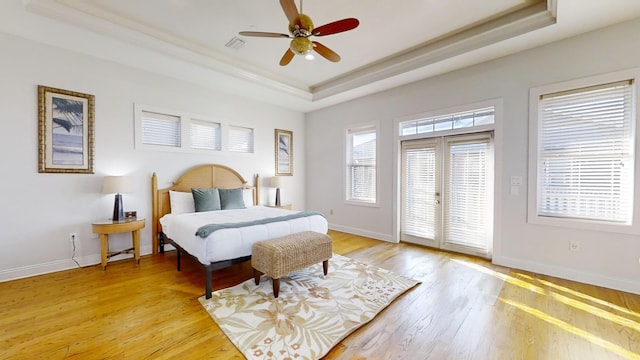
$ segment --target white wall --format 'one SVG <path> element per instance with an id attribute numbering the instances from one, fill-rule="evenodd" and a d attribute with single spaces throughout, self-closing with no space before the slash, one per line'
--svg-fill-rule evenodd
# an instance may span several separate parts
<path id="1" fill-rule="evenodd" d="M 507 183 L 510 175 L 527 176 L 528 92 L 530 87 L 640 66 L 639 21 L 634 21 L 419 82 L 315 112 L 306 115 L 227 93 L 239 90 L 222 76 L 209 86 L 202 78 L 191 83 L 174 79 L 182 71 L 193 80 L 200 72 L 167 57 L 102 38 L 99 34 L 87 33 L 23 11 L 22 1 L 14 0 L 0 4 L 0 67 L 3 71 L 0 86 L 0 147 L 3 175 L 0 184 L 4 190 L 0 219 L 0 281 L 73 267 L 67 234 L 75 231 L 79 234 L 77 256 L 82 264 L 99 263 L 99 243 L 91 231 L 91 221 L 110 216 L 113 198 L 100 193 L 103 175 L 126 171 L 135 178 L 135 193 L 124 195 L 125 208 L 137 210 L 139 215 L 150 219 L 150 175 L 157 171 L 161 187 L 167 185 L 188 167 L 203 163 L 222 163 L 239 170 L 247 180 L 256 172 L 266 178 L 274 172 L 273 129 L 278 128 L 294 131 L 294 175 L 283 194 L 283 203 L 293 203 L 296 208 L 324 211 L 333 228 L 391 241 L 398 237 L 394 234 L 394 118 L 491 99 L 503 99 L 504 117 L 498 126 L 500 150 L 497 183 Z M 640 293 L 638 256 L 640 249 L 637 236 L 571 230 L 526 224 L 526 182 L 520 196 L 508 195 L 508 187 L 498 188 L 494 257 L 496 263 Z M 37 88 L 39 84 L 96 95 L 95 175 L 37 173 Z M 133 106 L 135 102 L 202 114 L 227 122 L 254 126 L 256 133 L 256 155 L 223 154 L 209 156 L 141 151 L 133 148 Z M 379 123 L 380 207 L 356 207 L 344 204 L 344 130 L 348 125 L 374 121 Z M 143 253 L 151 252 L 150 223 L 142 232 Z M 118 57 L 138 57 L 139 69 L 117 64 Z M 568 252 L 569 239 L 579 239 L 582 245 L 580 253 Z M 114 245 L 123 247 L 130 239 L 124 235 L 116 235 Z M 167 77 L 156 72 L 164 66 L 172 70 Z M 268 201 L 264 190 L 262 202 Z"/>
<path id="2" fill-rule="evenodd" d="M 189 167 L 204 163 L 220 163 L 236 169 L 252 185 L 255 172 L 263 176 L 262 203 L 266 204 L 273 189 L 267 189 L 268 179 L 274 172 L 274 128 L 292 130 L 294 135 L 294 176 L 282 192 L 283 202 L 292 203 L 296 209 L 305 209 L 304 185 L 305 163 L 304 114 L 217 91 L 215 87 L 224 88 L 224 84 L 213 84 L 210 88 L 193 84 L 29 40 L 2 32 L 0 27 L 0 67 L 2 74 L 0 85 L 0 151 L 2 162 L 1 186 L 3 193 L 0 214 L 0 281 L 72 267 L 69 233 L 78 232 L 77 255 L 82 265 L 99 263 L 100 246 L 96 236 L 91 233 L 91 221 L 110 217 L 113 206 L 113 195 L 103 195 L 101 191 L 103 175 L 130 174 L 135 180 L 135 192 L 123 195 L 125 210 L 138 210 L 138 216 L 149 220 L 141 235 L 142 254 L 151 253 L 151 206 L 150 179 L 153 172 L 157 172 L 160 187 L 167 186 Z M 43 85 L 95 95 L 95 174 L 38 174 L 38 136 L 37 85 Z M 210 155 L 144 151 L 134 149 L 134 102 L 208 116 L 224 123 L 250 126 L 255 130 L 255 154 L 233 154 L 225 151 Z M 130 245 L 130 235 L 116 234 L 111 242 L 112 250 Z"/>
<path id="3" fill-rule="evenodd" d="M 395 201 L 393 184 L 394 172 L 394 119 L 405 115 L 437 110 L 492 99 L 502 99 L 504 115 L 496 131 L 498 151 L 497 184 L 508 184 L 510 175 L 518 175 L 527 180 L 528 108 L 528 91 L 532 87 L 640 66 L 640 21 L 636 20 L 429 79 L 307 114 L 307 135 L 307 162 L 314 165 L 307 168 L 307 194 L 307 206 L 326 213 L 333 228 L 393 241 L 397 239 L 393 218 Z M 497 195 L 494 258 L 495 263 L 619 289 L 640 293 L 639 266 L 640 242 L 638 236 L 566 229 L 526 224 L 527 199 L 525 182 L 519 196 L 510 196 L 508 186 L 499 186 Z M 376 208 L 344 205 L 344 129 L 351 124 L 380 122 L 378 165 L 380 176 L 380 206 Z M 581 240 L 581 252 L 569 252 L 569 239 Z M 640 179 L 636 180 L 636 189 L 640 189 Z"/>

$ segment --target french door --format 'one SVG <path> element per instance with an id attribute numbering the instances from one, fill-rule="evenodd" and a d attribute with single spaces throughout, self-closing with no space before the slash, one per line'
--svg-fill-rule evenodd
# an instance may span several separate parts
<path id="1" fill-rule="evenodd" d="M 402 150 L 401 199 L 401 215 L 400 240 L 443 249 L 487 257 L 491 256 L 493 229 L 493 141 L 491 132 L 403 141 L 401 146 Z"/>

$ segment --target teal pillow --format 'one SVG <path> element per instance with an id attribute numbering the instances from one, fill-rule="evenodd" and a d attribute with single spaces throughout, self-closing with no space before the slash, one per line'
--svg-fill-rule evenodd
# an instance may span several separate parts
<path id="1" fill-rule="evenodd" d="M 193 188 L 191 189 L 194 200 L 195 210 L 196 212 L 211 211 L 221 210 L 221 204 L 219 192 L 219 188 L 209 188 L 203 189 Z"/>
<path id="2" fill-rule="evenodd" d="M 222 210 L 233 209 L 242 209 L 246 208 L 244 203 L 243 190 L 241 187 L 236 189 L 219 189 L 220 203 Z"/>

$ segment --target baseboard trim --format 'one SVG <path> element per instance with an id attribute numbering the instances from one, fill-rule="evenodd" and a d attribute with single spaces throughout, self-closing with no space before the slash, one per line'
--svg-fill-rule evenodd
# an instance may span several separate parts
<path id="1" fill-rule="evenodd" d="M 333 230 L 352 234 L 371 238 L 384 241 L 396 243 L 397 242 L 393 240 L 391 235 L 387 234 L 379 233 L 357 228 L 348 227 L 334 224 L 329 224 L 329 229 Z"/>
<path id="2" fill-rule="evenodd" d="M 9 281 L 24 278 L 60 271 L 67 270 L 80 267 L 71 259 L 60 260 L 46 263 L 30 265 L 21 267 L 8 269 L 4 270 L 0 270 L 0 282 Z M 76 260 L 81 264 L 80 259 L 76 257 Z"/>
<path id="3" fill-rule="evenodd" d="M 0 270 L 0 282 L 3 282 L 25 278 L 82 267 L 93 266 L 101 263 L 101 254 L 94 254 L 80 257 L 76 257 L 72 259 L 66 259 L 14 268 L 2 270 Z M 112 257 L 109 261 L 115 261 L 123 259 L 132 258 L 133 254 L 123 254 Z M 151 254 L 152 246 L 141 246 L 141 255 L 146 255 Z"/>
<path id="4" fill-rule="evenodd" d="M 511 268 L 523 270 L 570 280 L 617 290 L 640 295 L 640 282 L 631 280 L 606 276 L 590 272 L 580 271 L 559 266 L 552 265 L 515 258 L 500 256 L 498 257 L 494 256 L 492 262 L 497 265 L 504 266 Z"/>

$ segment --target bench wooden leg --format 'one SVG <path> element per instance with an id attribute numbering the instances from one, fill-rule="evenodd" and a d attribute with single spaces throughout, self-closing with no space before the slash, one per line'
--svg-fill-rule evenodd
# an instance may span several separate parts
<path id="1" fill-rule="evenodd" d="M 274 298 L 278 298 L 280 285 L 280 280 L 279 278 L 277 279 L 272 279 L 273 284 L 273 288 Z"/>
<path id="2" fill-rule="evenodd" d="M 328 260 L 324 260 L 323 263 L 323 269 L 324 275 L 327 275 L 328 271 Z"/>
<path id="3" fill-rule="evenodd" d="M 260 281 L 261 272 L 255 269 L 253 269 L 254 279 L 256 285 L 259 285 Z"/>

